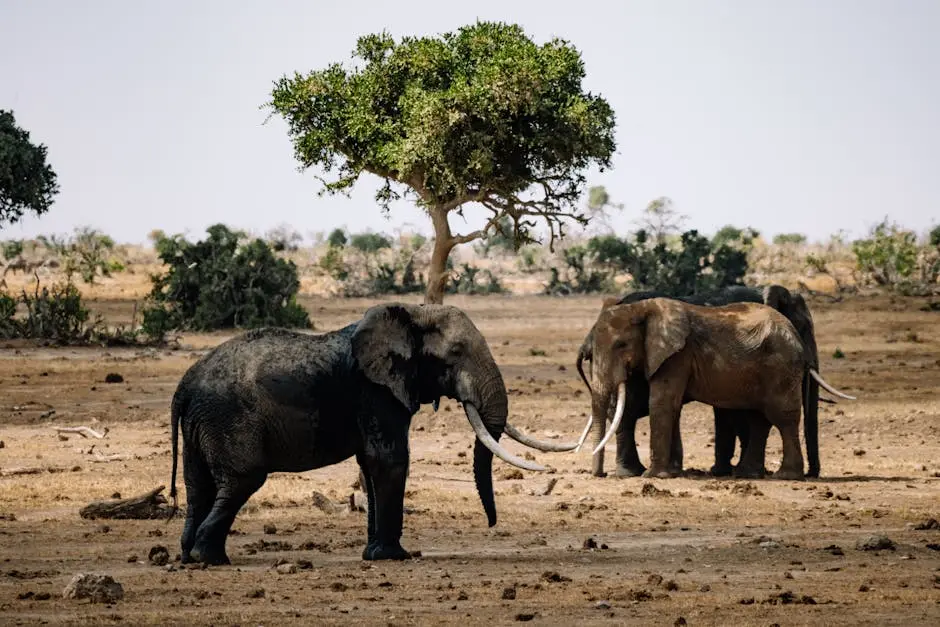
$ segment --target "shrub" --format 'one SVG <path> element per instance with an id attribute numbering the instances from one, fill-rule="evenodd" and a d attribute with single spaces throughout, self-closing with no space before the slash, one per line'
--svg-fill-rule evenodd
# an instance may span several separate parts
<path id="1" fill-rule="evenodd" d="M 673 296 L 685 295 L 716 288 L 742 284 L 748 268 L 747 255 L 755 232 L 749 229 L 742 230 L 727 226 L 711 241 L 694 230 L 683 232 L 676 240 L 669 237 L 651 238 L 646 230 L 638 230 L 631 240 L 609 235 L 592 238 L 586 247 L 596 264 L 606 269 L 606 276 L 619 272 L 628 272 L 634 289 L 660 291 Z M 589 286 L 601 291 L 609 284 L 600 273 L 593 277 L 586 272 L 584 254 L 574 246 L 566 256 L 566 263 L 583 282 L 585 287 L 573 291 L 582 291 Z M 564 286 L 569 282 L 558 276 L 555 272 L 551 281 Z"/>
<path id="2" fill-rule="evenodd" d="M 906 283 L 912 277 L 917 266 L 918 248 L 915 234 L 911 231 L 903 229 L 894 223 L 889 224 L 887 218 L 872 228 L 868 238 L 857 240 L 851 245 L 856 258 L 858 269 L 868 274 L 876 285 L 894 288 Z"/>
<path id="3" fill-rule="evenodd" d="M 462 266 L 462 271 L 457 273 L 449 283 L 446 289 L 446 293 L 473 295 L 501 293 L 505 291 L 498 279 L 490 270 L 478 268 L 465 263 Z"/>
<path id="4" fill-rule="evenodd" d="M 562 271 L 552 266 L 550 279 L 543 292 L 547 294 L 560 295 L 606 292 L 613 289 L 612 278 L 612 273 L 588 268 L 588 260 L 589 252 L 588 248 L 575 245 L 564 250 L 565 269 Z"/>
<path id="5" fill-rule="evenodd" d="M 23 290 L 18 298 L 5 292 L 0 292 L 0 338 L 7 339 L 15 338 L 48 341 L 58 344 L 93 344 L 116 345 L 142 343 L 142 333 L 133 320 L 130 328 L 118 327 L 114 329 L 107 328 L 100 316 L 92 318 L 77 287 L 69 280 L 62 284 L 41 287 L 38 279 L 32 293 Z M 18 306 L 25 310 L 25 316 L 17 316 Z"/>
<path id="6" fill-rule="evenodd" d="M 345 233 L 342 229 L 337 228 L 330 233 L 327 239 L 328 244 L 330 248 L 343 248 L 347 243 L 347 237 Z"/>
<path id="7" fill-rule="evenodd" d="M 802 245 L 807 242 L 807 238 L 805 235 L 798 233 L 782 233 L 774 236 L 772 241 L 776 245 Z"/>
<path id="8" fill-rule="evenodd" d="M 349 274 L 349 272 L 344 260 L 342 247 L 330 245 L 327 250 L 326 254 L 320 258 L 319 266 L 329 274 L 333 278 L 340 281 L 346 280 Z"/>
<path id="9" fill-rule="evenodd" d="M 353 248 L 365 254 L 373 254 L 383 249 L 392 248 L 392 241 L 384 235 L 379 233 L 365 232 L 366 233 L 353 234 L 349 240 L 349 245 Z"/>
<path id="10" fill-rule="evenodd" d="M 3 241 L 0 245 L 0 253 L 2 253 L 4 260 L 11 260 L 17 258 L 23 253 L 24 249 L 23 240 L 11 240 Z"/>
<path id="11" fill-rule="evenodd" d="M 290 252 L 297 251 L 303 240 L 303 236 L 298 232 L 286 225 L 281 225 L 270 230 L 266 235 L 266 239 L 272 249 L 276 252 L 282 252 L 286 251 Z"/>
<path id="12" fill-rule="evenodd" d="M 935 247 L 940 248 L 940 224 L 932 229 L 929 233 L 928 237 L 928 241 L 930 245 Z"/>
<path id="13" fill-rule="evenodd" d="M 113 239 L 96 229 L 89 227 L 78 227 L 70 237 L 52 235 L 48 236 L 38 235 L 37 239 L 45 248 L 64 261 L 63 269 L 69 280 L 77 273 L 85 283 L 92 285 L 98 276 L 110 277 L 113 272 L 120 272 L 125 269 L 124 264 L 113 255 L 115 244 Z"/>
<path id="14" fill-rule="evenodd" d="M 166 274 L 151 276 L 153 286 L 149 297 L 150 303 L 144 314 L 144 330 L 152 336 L 157 337 L 170 330 L 209 330 L 227 328 L 250 328 L 262 326 L 311 327 L 308 314 L 295 300 L 299 285 L 296 266 L 293 262 L 275 257 L 269 245 L 260 239 L 239 243 L 243 235 L 218 224 L 207 228 L 208 238 L 193 244 L 178 236 L 157 241 L 157 249 L 160 259 L 170 267 Z"/>

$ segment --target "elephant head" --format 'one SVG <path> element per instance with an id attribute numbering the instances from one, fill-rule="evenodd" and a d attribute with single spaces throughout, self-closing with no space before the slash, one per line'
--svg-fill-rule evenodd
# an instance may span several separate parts
<path id="1" fill-rule="evenodd" d="M 494 454 L 509 463 L 528 470 L 545 470 L 542 466 L 513 455 L 497 443 L 503 432 L 523 444 L 542 451 L 565 451 L 574 449 L 577 444 L 556 444 L 538 441 L 524 434 L 508 423 L 508 397 L 501 373 L 483 336 L 467 315 L 458 308 L 441 305 L 410 305 L 393 303 L 371 307 L 358 324 L 352 338 L 353 356 L 365 377 L 386 389 L 410 414 L 414 414 L 421 404 L 438 402 L 442 395 L 461 402 L 476 436 L 473 466 L 476 486 L 491 527 L 497 521 L 492 483 L 492 458 Z"/>
<path id="2" fill-rule="evenodd" d="M 665 361 L 683 349 L 691 331 L 690 322 L 682 303 L 671 299 L 655 298 L 627 305 L 605 306 L 591 331 L 592 383 L 592 409 L 594 437 L 594 455 L 599 452 L 619 426 L 625 405 L 627 383 L 630 376 L 644 376 L 648 380 L 655 376 Z M 617 403 L 612 422 L 605 435 L 604 428 L 609 410 L 609 404 L 616 390 Z"/>

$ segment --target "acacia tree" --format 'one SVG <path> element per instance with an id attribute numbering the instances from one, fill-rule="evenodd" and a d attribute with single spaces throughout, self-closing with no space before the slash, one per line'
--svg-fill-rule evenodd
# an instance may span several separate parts
<path id="1" fill-rule="evenodd" d="M 0 110 L 0 224 L 17 222 L 27 210 L 39 216 L 48 210 L 59 190 L 55 173 L 46 161 L 47 149 L 43 144 L 35 145 L 30 141 L 29 133 L 17 125 L 12 111 Z"/>
<path id="2" fill-rule="evenodd" d="M 588 166 L 608 167 L 614 148 L 614 113 L 604 98 L 582 91 L 584 65 L 578 50 L 559 38 L 538 46 L 517 25 L 479 22 L 436 37 L 406 37 L 397 43 L 386 33 L 361 36 L 352 57 L 361 61 L 349 71 L 338 63 L 304 75 L 285 76 L 276 81 L 268 107 L 285 119 L 301 171 L 316 165 L 323 171 L 321 193 L 348 193 L 365 171 L 385 179 L 375 198 L 386 213 L 391 203 L 405 196 L 412 199 L 429 214 L 435 234 L 425 303 L 442 303 L 447 278 L 446 262 L 454 246 L 489 236 L 505 215 L 512 219 L 516 237 L 532 242 L 531 229 L 539 218 L 547 225 L 551 245 L 563 234 L 567 218 L 585 225 L 587 218 L 576 207 Z M 461 214 L 466 203 L 479 203 L 492 214 L 480 229 L 464 234 L 452 233 L 449 214 Z"/>

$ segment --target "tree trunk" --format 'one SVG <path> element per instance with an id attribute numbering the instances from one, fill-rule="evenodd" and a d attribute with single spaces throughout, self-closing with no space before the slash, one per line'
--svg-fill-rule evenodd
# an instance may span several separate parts
<path id="1" fill-rule="evenodd" d="M 448 278 L 446 266 L 449 255 L 455 244 L 450 229 L 446 211 L 436 208 L 430 211 L 435 234 L 434 243 L 428 271 L 428 280 L 424 304 L 443 304 L 445 290 Z"/>

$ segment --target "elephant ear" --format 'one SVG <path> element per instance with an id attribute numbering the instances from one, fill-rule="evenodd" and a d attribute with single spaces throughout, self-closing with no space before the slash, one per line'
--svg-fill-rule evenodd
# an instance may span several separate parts
<path id="1" fill-rule="evenodd" d="M 780 285 L 769 285 L 764 289 L 763 296 L 764 304 L 782 313 L 786 316 L 792 304 L 792 295 L 786 288 Z"/>
<path id="2" fill-rule="evenodd" d="M 352 353 L 362 373 L 370 380 L 386 388 L 413 414 L 419 407 L 416 385 L 416 343 L 412 329 L 413 323 L 411 313 L 407 307 L 400 304 L 390 304 L 370 308 L 359 323 L 352 337 Z"/>
<path id="3" fill-rule="evenodd" d="M 689 316 L 682 303 L 675 300 L 663 298 L 656 298 L 649 301 L 647 307 L 645 340 L 646 362 L 646 375 L 648 379 L 652 377 L 667 359 L 681 350 L 685 345 L 691 330 Z"/>

